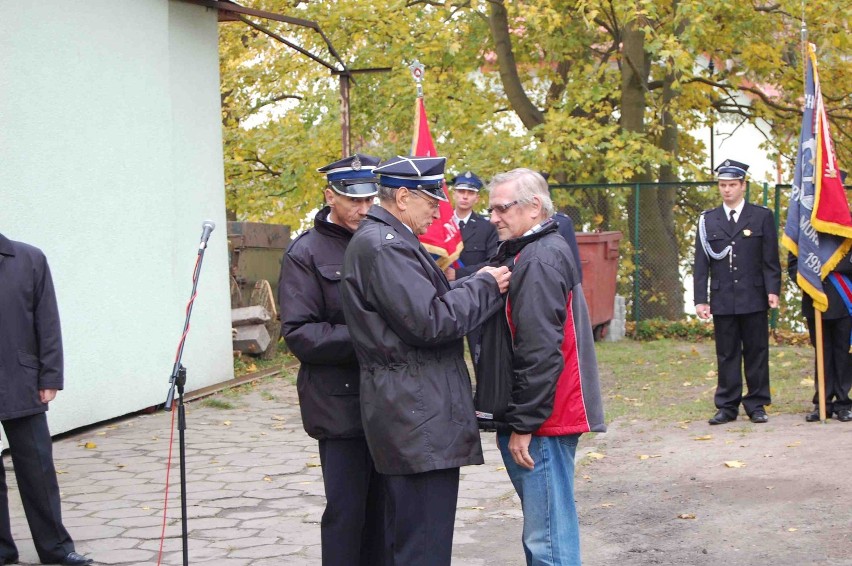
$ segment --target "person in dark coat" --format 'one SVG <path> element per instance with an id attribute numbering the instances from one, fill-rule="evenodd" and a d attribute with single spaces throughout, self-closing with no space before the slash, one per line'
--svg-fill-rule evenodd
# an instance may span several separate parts
<path id="1" fill-rule="evenodd" d="M 852 401 L 849 396 L 852 385 L 852 375 L 850 363 L 850 333 L 852 333 L 852 318 L 844 300 L 836 287 L 830 279 L 834 277 L 833 272 L 848 277 L 852 272 L 852 264 L 848 253 L 838 264 L 834 271 L 823 281 L 823 287 L 828 303 L 828 309 L 822 315 L 822 336 L 824 363 L 824 374 L 826 415 L 829 419 L 833 415 L 841 422 L 852 422 Z M 813 300 L 807 293 L 802 293 L 802 314 L 806 319 L 811 344 L 816 348 L 816 317 Z M 809 422 L 820 422 L 819 403 L 819 391 L 817 383 L 816 362 L 815 358 L 815 392 L 813 398 L 814 410 L 806 415 L 805 420 Z M 798 269 L 798 259 L 794 254 L 788 253 L 788 274 L 792 281 L 797 281 Z"/>
<path id="2" fill-rule="evenodd" d="M 35 547 L 42 563 L 76 566 L 90 564 L 92 560 L 75 552 L 74 543 L 62 522 L 60 494 L 52 453 L 52 442 L 46 415 L 50 403 L 64 386 L 62 338 L 58 309 L 52 278 L 45 255 L 39 249 L 27 244 L 10 240 L 0 233 L 0 368 L 0 418 L 12 460 L 20 494 Z M 12 537 L 4 467 L 0 464 L 0 565 L 18 563 L 18 550 Z"/>
<path id="3" fill-rule="evenodd" d="M 458 260 L 458 268 L 447 268 L 446 272 L 448 280 L 452 281 L 457 277 L 461 278 L 473 274 L 486 264 L 489 259 L 496 253 L 498 242 L 497 232 L 487 219 L 473 210 L 479 199 L 479 192 L 483 185 L 482 181 L 471 170 L 454 177 L 451 181 L 451 185 L 454 204 L 453 221 L 460 230 L 464 246 Z"/>
<path id="4" fill-rule="evenodd" d="M 502 311 L 489 319 L 482 327 L 482 355 L 475 367 L 477 378 L 475 405 L 481 429 L 497 431 L 497 440 L 506 469 L 521 501 L 524 516 L 523 545 L 528 564 L 580 565 L 580 536 L 574 496 L 575 452 L 581 433 L 606 431 L 592 328 L 574 256 L 552 217 L 553 207 L 544 178 L 530 169 L 517 169 L 495 176 L 489 186 L 491 222 L 496 225 L 502 243 L 493 264 L 512 267 L 512 278 Z"/>
<path id="5" fill-rule="evenodd" d="M 395 157 L 378 166 L 380 206 L 372 206 L 345 252 L 341 295 L 347 323 L 360 366 L 361 413 L 367 440 L 378 471 L 385 476 L 388 541 L 392 549 L 392 564 L 399 566 L 437 566 L 450 565 L 460 466 L 484 463 L 472 400 L 471 385 L 463 353 L 463 337 L 501 307 L 500 295 L 508 288 L 509 269 L 488 267 L 451 285 L 418 239 L 439 215 L 439 200 L 447 201 L 443 191 L 444 157 Z"/>
<path id="6" fill-rule="evenodd" d="M 281 309 L 282 334 L 289 348 L 301 363 L 297 383 L 303 425 L 306 432 L 318 441 L 326 498 L 326 507 L 321 520 L 322 562 L 324 566 L 373 566 L 383 564 L 384 541 L 383 488 L 367 445 L 361 420 L 359 393 L 359 366 L 340 302 L 340 285 L 345 249 L 373 201 L 378 188 L 373 171 L 380 159 L 357 153 L 317 170 L 327 175 L 326 206 L 316 214 L 313 228 L 306 231 L 293 241 L 283 258 L 278 292 Z"/>
<path id="7" fill-rule="evenodd" d="M 718 382 L 715 396 L 716 414 L 708 420 L 712 426 L 736 420 L 741 402 L 752 423 L 768 423 L 765 406 L 771 403 L 768 358 L 768 309 L 778 307 L 780 288 L 780 267 L 777 237 L 773 214 L 769 209 L 744 202 L 745 178 L 748 165 L 727 159 L 717 169 L 719 190 L 723 201 L 723 205 L 701 213 L 696 238 L 693 279 L 696 311 L 699 318 L 708 319 L 712 313 L 718 366 Z M 748 389 L 748 395 L 742 396 L 742 378 L 743 368 Z M 710 289 L 708 302 L 708 282 Z"/>
<path id="8" fill-rule="evenodd" d="M 565 239 L 569 246 L 575 259 L 575 265 L 580 281 L 582 281 L 583 272 L 582 271 L 582 264 L 573 221 L 570 216 L 562 212 L 555 212 L 552 217 L 557 226 L 557 231 Z"/>

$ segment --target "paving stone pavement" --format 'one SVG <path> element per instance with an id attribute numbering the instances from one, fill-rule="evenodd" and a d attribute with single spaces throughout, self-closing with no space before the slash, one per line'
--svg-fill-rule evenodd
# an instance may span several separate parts
<path id="1" fill-rule="evenodd" d="M 317 444 L 302 430 L 295 387 L 284 377 L 244 386 L 241 394 L 217 395 L 234 406 L 226 409 L 201 400 L 187 403 L 187 490 L 190 564 L 212 563 L 223 566 L 279 566 L 320 564 L 320 518 L 325 504 Z M 157 564 L 162 529 L 164 493 L 172 413 L 161 412 L 132 416 L 67 435 L 55 442 L 54 453 L 62 495 L 64 520 L 80 552 L 92 556 L 98 564 L 129 566 Z M 524 565 L 520 540 L 522 518 L 517 498 L 507 477 L 492 435 L 483 436 L 486 465 L 463 467 L 454 540 L 453 566 Z M 177 431 L 175 431 L 166 529 L 161 565 L 182 565 Z M 18 543 L 22 564 L 38 564 L 15 485 L 9 456 L 3 458 L 10 487 L 10 501 L 14 535 Z"/>

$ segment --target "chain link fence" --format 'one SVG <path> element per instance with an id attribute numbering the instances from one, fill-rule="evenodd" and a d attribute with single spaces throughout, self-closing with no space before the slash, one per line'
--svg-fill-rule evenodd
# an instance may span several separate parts
<path id="1" fill-rule="evenodd" d="M 571 217 L 577 231 L 603 231 L 616 230 L 622 232 L 618 273 L 617 293 L 626 299 L 627 319 L 634 321 L 655 318 L 678 320 L 694 314 L 692 278 L 696 230 L 700 213 L 722 203 L 714 180 L 697 182 L 597 184 L 550 184 L 555 207 Z M 772 327 L 801 329 L 799 305 L 800 290 L 786 275 L 787 251 L 779 248 L 782 267 L 782 305 L 771 313 Z M 780 240 L 788 199 L 790 185 L 748 184 L 746 196 L 748 202 L 765 206 L 773 211 Z"/>

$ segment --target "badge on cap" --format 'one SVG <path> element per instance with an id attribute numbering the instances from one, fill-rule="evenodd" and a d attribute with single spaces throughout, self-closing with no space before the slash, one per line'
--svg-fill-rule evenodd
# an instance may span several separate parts
<path id="1" fill-rule="evenodd" d="M 362 167 L 362 164 L 360 160 L 356 154 L 355 158 L 354 158 L 351 163 L 351 168 L 355 171 L 360 171 Z"/>

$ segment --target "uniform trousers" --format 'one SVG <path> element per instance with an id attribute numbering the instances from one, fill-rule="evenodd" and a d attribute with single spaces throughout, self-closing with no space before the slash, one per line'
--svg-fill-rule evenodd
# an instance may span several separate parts
<path id="1" fill-rule="evenodd" d="M 752 414 L 755 410 L 771 403 L 768 358 L 768 310 L 753 313 L 732 315 L 713 315 L 714 330 L 718 368 L 718 382 L 715 398 L 716 407 L 727 412 L 731 416 L 736 416 L 741 402 L 748 415 Z M 747 395 L 742 395 L 743 368 L 748 391 Z"/>
<path id="2" fill-rule="evenodd" d="M 37 553 L 42 562 L 57 563 L 75 549 L 73 541 L 62 523 L 60 493 L 52 455 L 52 441 L 45 412 L 34 415 L 1 421 L 10 452 L 21 499 Z M 0 464 L 0 559 L 9 562 L 17 559 L 18 552 L 12 536 L 8 500 L 8 493 L 4 466 Z"/>
<path id="3" fill-rule="evenodd" d="M 849 351 L 850 347 L 850 332 L 852 332 L 852 318 L 846 316 L 838 319 L 823 319 L 822 335 L 824 358 L 824 373 L 827 416 L 836 411 L 852 409 L 852 401 L 849 396 L 852 385 L 852 377 Z M 807 322 L 811 345 L 815 347 L 816 341 L 815 319 L 807 318 Z M 813 398 L 813 402 L 816 407 L 819 403 L 819 395 L 815 368 L 815 392 Z"/>
<path id="4" fill-rule="evenodd" d="M 387 537 L 391 548 L 393 566 L 450 566 L 452 555 L 452 542 L 459 483 L 459 468 L 444 469 L 408 475 L 385 475 L 387 501 L 386 510 Z"/>
<path id="5" fill-rule="evenodd" d="M 386 546 L 384 540 L 384 509 L 385 501 L 382 477 L 375 469 L 365 437 L 344 439 L 323 439 L 318 442 L 327 504 L 321 520 L 322 566 L 381 566 L 386 563 Z"/>

